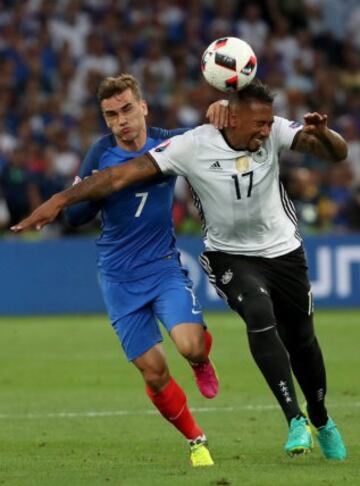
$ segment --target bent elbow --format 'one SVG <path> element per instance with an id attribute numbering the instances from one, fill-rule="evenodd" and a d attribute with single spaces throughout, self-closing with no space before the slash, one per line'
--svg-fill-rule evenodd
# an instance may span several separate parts
<path id="1" fill-rule="evenodd" d="M 348 158 L 348 148 L 346 144 L 343 149 L 339 151 L 339 152 L 334 159 L 335 162 L 341 162 Z"/>

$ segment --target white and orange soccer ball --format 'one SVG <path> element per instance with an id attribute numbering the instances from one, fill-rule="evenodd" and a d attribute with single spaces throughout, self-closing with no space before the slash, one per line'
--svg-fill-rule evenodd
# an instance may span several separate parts
<path id="1" fill-rule="evenodd" d="M 202 57 L 201 64 L 202 72 L 207 82 L 212 86 L 224 92 L 228 92 L 240 90 L 245 87 L 252 81 L 255 76 L 257 68 L 257 59 L 255 54 L 250 45 L 241 39 L 234 37 L 226 37 L 215 40 L 211 43 L 204 52 Z"/>

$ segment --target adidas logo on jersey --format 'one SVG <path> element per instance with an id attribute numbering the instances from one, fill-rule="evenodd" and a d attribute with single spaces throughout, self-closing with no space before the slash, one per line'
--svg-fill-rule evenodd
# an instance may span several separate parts
<path id="1" fill-rule="evenodd" d="M 222 170 L 222 168 L 219 161 L 216 161 L 216 162 L 212 164 L 209 168 L 212 170 Z"/>

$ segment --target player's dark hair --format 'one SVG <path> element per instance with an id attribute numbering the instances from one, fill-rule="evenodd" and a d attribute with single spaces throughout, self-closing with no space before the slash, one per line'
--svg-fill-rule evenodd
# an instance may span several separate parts
<path id="1" fill-rule="evenodd" d="M 124 73 L 119 76 L 115 77 L 106 77 L 100 84 L 98 88 L 97 95 L 99 102 L 105 99 L 111 98 L 113 95 L 120 94 L 127 89 L 130 89 L 133 93 L 136 99 L 139 100 L 142 98 L 140 87 L 138 82 L 135 77 L 130 74 Z"/>
<path id="2" fill-rule="evenodd" d="M 251 99 L 255 99 L 262 102 L 272 104 L 274 100 L 274 95 L 271 91 L 269 86 L 263 83 L 256 77 L 249 85 L 242 89 L 231 94 L 229 100 L 230 104 L 235 104 L 240 101 Z"/>

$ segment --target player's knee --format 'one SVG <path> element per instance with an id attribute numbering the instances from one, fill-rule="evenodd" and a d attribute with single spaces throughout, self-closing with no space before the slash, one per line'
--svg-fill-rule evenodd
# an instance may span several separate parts
<path id="1" fill-rule="evenodd" d="M 155 369 L 151 368 L 140 370 L 142 374 L 143 378 L 145 382 L 150 388 L 155 393 L 159 391 L 169 382 L 170 378 L 169 369 L 166 367 L 161 369 Z"/>
<path id="2" fill-rule="evenodd" d="M 147 354 L 138 358 L 133 362 L 140 372 L 146 384 L 150 387 L 152 391 L 157 392 L 163 388 L 170 379 L 170 375 L 169 370 L 164 356 L 160 351 L 155 353 Z"/>
<path id="3" fill-rule="evenodd" d="M 233 305 L 246 322 L 248 332 L 249 331 L 257 331 L 266 328 L 270 325 L 273 325 L 276 321 L 273 309 L 271 298 L 267 291 L 263 289 L 259 289 L 243 295 L 239 295 L 236 302 Z"/>
<path id="4" fill-rule="evenodd" d="M 274 356 L 274 350 L 279 349 L 279 343 L 280 339 L 275 326 L 263 329 L 261 332 L 248 332 L 248 338 L 250 350 L 256 362 L 257 361 L 270 358 Z"/>
<path id="5" fill-rule="evenodd" d="M 205 358 L 206 350 L 203 327 L 197 324 L 184 324 L 175 327 L 172 332 L 171 335 L 180 354 L 186 359 L 194 362 L 201 361 Z"/>
<path id="6" fill-rule="evenodd" d="M 185 337 L 176 343 L 177 348 L 183 357 L 188 360 L 193 362 L 202 361 L 205 356 L 205 343 L 202 334 L 192 334 Z"/>

